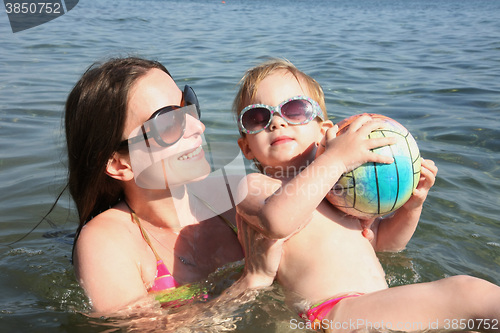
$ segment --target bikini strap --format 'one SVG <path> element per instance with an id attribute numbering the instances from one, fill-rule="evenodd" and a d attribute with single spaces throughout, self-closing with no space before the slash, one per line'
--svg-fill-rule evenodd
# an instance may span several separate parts
<path id="1" fill-rule="evenodd" d="M 157 261 L 161 261 L 161 258 L 156 251 L 151 242 L 145 230 L 142 226 L 138 217 L 135 212 L 130 206 L 126 200 L 123 200 L 126 205 L 130 211 L 131 212 L 132 220 L 138 225 L 141 232 L 143 238 L 153 252 Z"/>
<path id="2" fill-rule="evenodd" d="M 236 234 L 238 234 L 238 230 L 236 226 L 231 223 L 227 218 L 218 213 L 217 212 L 213 207 L 212 205 L 211 205 L 206 201 L 195 194 L 194 193 L 190 193 L 199 200 L 208 208 L 215 214 L 221 218 L 232 231 Z"/>
<path id="3" fill-rule="evenodd" d="M 138 225 L 141 232 L 143 238 L 150 247 L 155 255 L 157 261 L 161 259 L 152 245 L 150 240 L 146 232 L 142 226 L 138 217 L 135 212 L 130 206 L 126 200 L 123 200 L 126 205 L 130 211 L 133 221 Z M 199 200 L 208 208 L 215 214 L 220 217 L 231 230 L 237 235 L 238 233 L 237 227 L 230 222 L 227 218 L 220 214 L 206 201 L 195 194 L 190 193 Z"/>

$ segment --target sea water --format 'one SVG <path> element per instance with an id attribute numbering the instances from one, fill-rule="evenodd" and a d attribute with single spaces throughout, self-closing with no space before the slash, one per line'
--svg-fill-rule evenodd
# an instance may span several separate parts
<path id="1" fill-rule="evenodd" d="M 75 230 L 77 218 L 69 194 L 64 193 L 54 212 L 23 240 L 9 245 L 30 231 L 48 210 L 65 184 L 67 174 L 62 119 L 66 96 L 80 76 L 92 62 L 115 56 L 135 55 L 159 60 L 166 65 L 180 86 L 187 83 L 194 87 L 200 100 L 208 137 L 227 142 L 236 141 L 238 134 L 234 119 L 229 114 L 239 80 L 246 69 L 270 57 L 285 57 L 317 80 L 324 88 L 329 116 L 335 122 L 357 113 L 380 113 L 395 119 L 408 128 L 416 139 L 423 157 L 434 160 L 439 168 L 437 180 L 426 201 L 419 226 L 406 250 L 395 254 L 380 254 L 390 286 L 424 282 L 458 274 L 470 274 L 500 285 L 500 1 L 407 0 L 318 0 L 314 1 L 284 0 L 110 1 L 81 1 L 68 13 L 48 23 L 13 34 L 4 11 L 0 11 L 0 254 L 0 328 L 6 332 L 94 332 L 128 330 L 144 331 L 135 319 L 99 319 L 88 317 L 90 305 L 75 280 L 71 263 L 71 233 Z M 285 306 L 281 287 L 275 286 L 229 307 L 213 306 L 212 312 L 201 312 L 183 324 L 185 331 L 283 332 L 308 330 L 290 326 L 296 315 Z M 166 329 L 170 315 L 166 314 L 154 330 Z"/>

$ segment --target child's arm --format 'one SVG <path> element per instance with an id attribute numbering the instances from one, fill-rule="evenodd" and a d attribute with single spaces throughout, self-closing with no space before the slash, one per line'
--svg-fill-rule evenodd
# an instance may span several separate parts
<path id="1" fill-rule="evenodd" d="M 430 189 L 434 184 L 438 169 L 432 160 L 422 160 L 422 164 L 420 181 L 411 198 L 400 208 L 392 215 L 386 218 L 376 220 L 373 226 L 375 234 L 375 238 L 372 243 L 376 251 L 399 251 L 404 249 L 414 233 L 418 224 L 422 210 L 423 204 L 427 196 Z"/>
<path id="2" fill-rule="evenodd" d="M 286 182 L 282 182 L 261 174 L 252 174 L 247 176 L 248 192 L 244 199 L 237 207 L 238 214 L 248 223 L 252 224 L 266 236 L 273 239 L 279 239 L 288 237 L 304 226 L 309 220 L 311 215 L 343 173 L 369 161 L 381 163 L 392 163 L 392 158 L 373 153 L 370 149 L 394 143 L 394 138 L 390 137 L 384 138 L 368 139 L 368 133 L 382 126 L 381 122 L 371 120 L 371 117 L 361 117 L 354 121 L 346 132 L 336 138 L 336 128 L 326 131 L 326 150 L 301 172 L 292 179 Z"/>

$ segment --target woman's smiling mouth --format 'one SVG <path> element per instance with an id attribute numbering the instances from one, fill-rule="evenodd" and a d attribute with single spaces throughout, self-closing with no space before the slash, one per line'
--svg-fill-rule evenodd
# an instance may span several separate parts
<path id="1" fill-rule="evenodd" d="M 179 157 L 178 156 L 178 160 L 186 160 L 194 157 L 198 155 L 199 155 L 202 150 L 202 146 L 201 145 L 199 146 L 191 152 L 183 155 Z"/>

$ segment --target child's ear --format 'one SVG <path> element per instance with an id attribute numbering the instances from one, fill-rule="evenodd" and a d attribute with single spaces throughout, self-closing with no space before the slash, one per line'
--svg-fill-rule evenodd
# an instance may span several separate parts
<path id="1" fill-rule="evenodd" d="M 253 160 L 255 157 L 255 156 L 251 150 L 251 149 L 248 144 L 246 137 L 240 137 L 238 140 L 238 144 L 244 156 L 249 160 Z"/>
<path id="2" fill-rule="evenodd" d="M 134 177 L 131 166 L 129 157 L 121 154 L 116 151 L 108 161 L 106 168 L 106 174 L 111 177 L 118 180 L 125 181 L 129 181 L 134 179 Z"/>
<path id="3" fill-rule="evenodd" d="M 320 124 L 321 130 L 320 128 L 322 136 L 324 136 L 328 130 L 334 127 L 336 127 L 335 126 L 332 121 L 328 120 L 324 121 Z"/>

